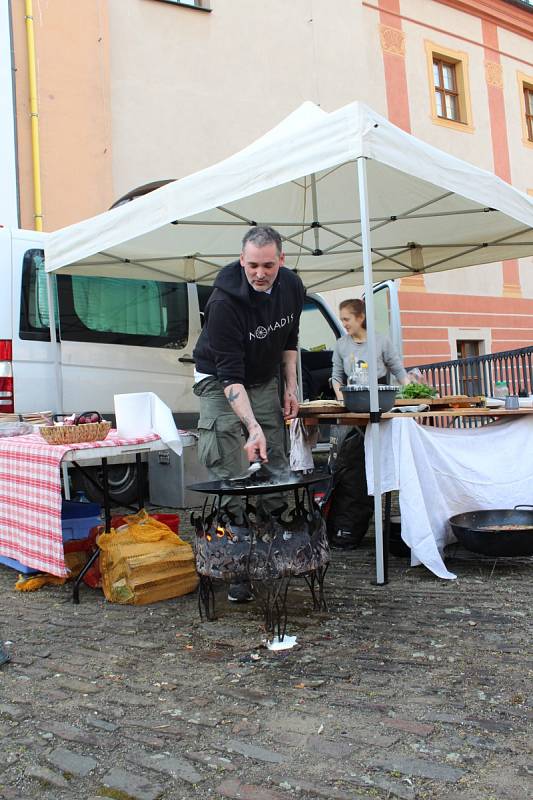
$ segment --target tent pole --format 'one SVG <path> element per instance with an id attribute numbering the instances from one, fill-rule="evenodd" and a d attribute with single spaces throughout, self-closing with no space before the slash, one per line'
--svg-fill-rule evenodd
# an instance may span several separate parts
<path id="1" fill-rule="evenodd" d="M 61 413 L 64 411 L 63 404 L 63 388 L 61 364 L 60 344 L 57 337 L 57 325 L 55 313 L 55 275 L 52 281 L 52 274 L 46 271 L 46 284 L 48 305 L 50 338 L 54 356 L 54 367 L 56 391 L 56 398 L 57 406 L 56 413 Z"/>
<path id="2" fill-rule="evenodd" d="M 374 309 L 373 280 L 367 183 L 366 162 L 366 157 L 358 157 L 357 166 L 363 259 L 367 332 L 367 339 L 369 358 L 368 368 L 369 374 L 370 406 L 370 417 L 373 458 L 374 492 L 375 543 L 376 553 L 376 585 L 385 585 L 388 581 L 385 571 L 383 537 L 380 454 L 379 407 L 377 375 L 376 342 L 375 336 L 376 332 Z"/>

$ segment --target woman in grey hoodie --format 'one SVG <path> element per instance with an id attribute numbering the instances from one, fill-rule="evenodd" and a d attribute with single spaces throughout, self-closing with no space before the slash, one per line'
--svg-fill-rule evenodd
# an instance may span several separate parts
<path id="1" fill-rule="evenodd" d="M 335 394 L 338 400 L 342 401 L 343 397 L 340 389 L 341 385 L 346 385 L 347 378 L 359 362 L 368 362 L 369 358 L 366 325 L 366 314 L 364 301 L 357 299 L 348 299 L 339 304 L 339 315 L 346 334 L 338 339 L 335 345 L 333 353 L 332 383 Z M 386 383 L 387 372 L 391 372 L 400 384 L 405 385 L 409 380 L 400 358 L 389 338 L 376 332 L 377 375 L 379 383 Z"/>
<path id="2" fill-rule="evenodd" d="M 351 428 L 347 432 L 336 458 L 334 473 L 333 489 L 327 521 L 328 537 L 333 547 L 348 549 L 356 548 L 365 535 L 373 513 L 373 499 L 368 496 L 365 472 L 364 439 L 358 428 Z M 365 303 L 358 298 L 342 301 L 339 307 L 340 319 L 347 333 L 337 340 L 333 353 L 332 385 L 337 399 L 344 401 L 339 387 L 346 385 L 348 377 L 359 362 L 368 362 L 369 357 L 366 327 Z M 400 358 L 389 339 L 381 334 L 376 334 L 377 375 L 379 383 L 387 383 L 387 371 L 391 372 L 400 384 L 407 384 L 409 380 Z"/>

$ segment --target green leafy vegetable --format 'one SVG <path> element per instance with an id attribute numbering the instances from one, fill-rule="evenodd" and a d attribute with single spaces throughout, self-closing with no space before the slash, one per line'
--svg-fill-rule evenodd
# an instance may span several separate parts
<path id="1" fill-rule="evenodd" d="M 412 382 L 402 387 L 398 394 L 400 398 L 404 399 L 425 398 L 434 397 L 438 394 L 435 389 L 424 384 L 420 384 Z"/>

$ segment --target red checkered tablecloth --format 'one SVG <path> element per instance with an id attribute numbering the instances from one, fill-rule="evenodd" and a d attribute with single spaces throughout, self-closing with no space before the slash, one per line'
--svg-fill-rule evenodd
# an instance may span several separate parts
<path id="1" fill-rule="evenodd" d="M 51 445 L 45 442 L 40 434 L 0 438 L 0 555 L 20 562 L 32 568 L 61 577 L 69 575 L 64 560 L 61 520 L 61 487 L 60 466 L 63 456 L 67 451 L 141 444 L 160 439 L 154 434 L 136 438 L 120 438 L 113 429 L 103 441 L 64 445 Z"/>

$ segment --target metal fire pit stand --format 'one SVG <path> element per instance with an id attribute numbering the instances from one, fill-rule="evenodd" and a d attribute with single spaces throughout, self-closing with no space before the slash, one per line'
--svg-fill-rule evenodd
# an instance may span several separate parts
<path id="1" fill-rule="evenodd" d="M 272 551 L 274 539 L 270 541 L 264 561 L 258 569 L 253 557 L 263 542 L 258 534 L 259 525 L 249 517 L 254 510 L 249 501 L 252 495 L 281 491 L 279 486 L 258 485 L 243 489 L 236 486 L 229 491 L 216 482 L 209 484 L 198 484 L 189 488 L 214 495 L 208 511 L 209 495 L 205 500 L 201 517 L 191 517 L 197 532 L 196 548 L 198 557 L 199 541 L 204 537 L 210 542 L 213 537 L 224 538 L 228 530 L 226 526 L 227 517 L 222 502 L 224 494 L 242 494 L 246 500 L 245 518 L 243 528 L 249 531 L 249 541 L 247 545 L 245 573 L 238 576 L 250 581 L 254 593 L 262 610 L 266 632 L 277 636 L 279 641 L 283 641 L 287 624 L 287 595 L 293 577 L 303 577 L 311 593 L 314 610 L 327 611 L 327 605 L 324 593 L 324 580 L 329 564 L 329 559 L 325 562 L 311 549 L 311 537 L 307 548 L 318 565 L 306 571 L 290 572 L 280 571 L 274 562 Z M 325 480 L 328 476 L 320 475 L 293 484 L 295 512 L 312 525 L 313 521 L 321 527 L 323 523 L 319 510 L 311 495 L 310 484 Z M 213 575 L 205 574 L 204 567 L 197 556 L 197 566 L 200 576 L 198 599 L 200 618 L 211 621 L 216 619 Z M 327 548 L 327 538 L 324 531 L 324 540 Z M 231 577 L 231 564 L 227 571 Z M 278 524 L 281 528 L 284 522 L 280 520 Z"/>
<path id="2" fill-rule="evenodd" d="M 264 618 L 265 632 L 276 635 L 279 641 L 283 641 L 286 630 L 287 622 L 287 595 L 292 575 L 269 581 L 252 581 L 252 585 L 254 593 L 263 612 Z"/>

